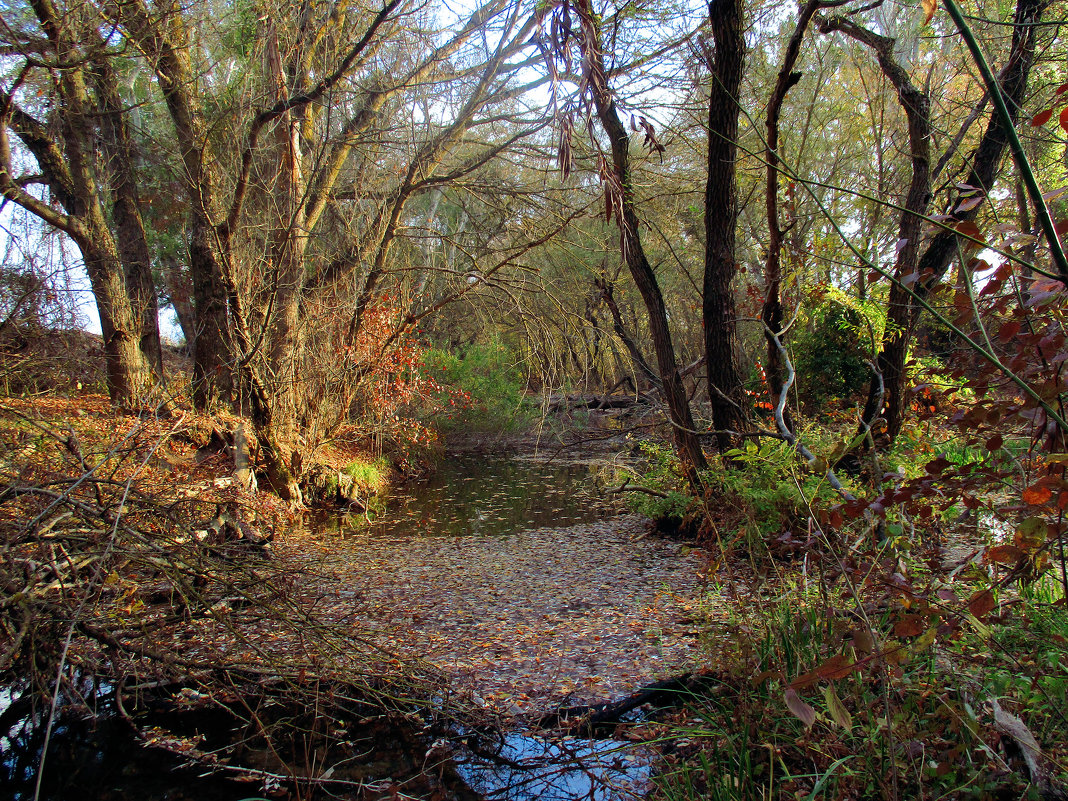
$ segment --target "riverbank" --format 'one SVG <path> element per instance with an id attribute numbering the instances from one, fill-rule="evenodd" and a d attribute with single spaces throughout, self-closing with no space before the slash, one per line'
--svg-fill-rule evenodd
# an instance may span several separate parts
<path id="1" fill-rule="evenodd" d="M 285 504 L 241 481 L 226 436 L 230 421 L 179 413 L 169 417 L 116 413 L 102 396 L 8 399 L 0 404 L 0 446 L 5 484 L 0 515 L 4 531 L 4 639 L 0 641 L 7 698 L 25 754 L 6 763 L 11 770 L 33 769 L 55 696 L 65 714 L 119 716 L 131 730 L 131 747 L 163 748 L 198 768 L 252 781 L 285 798 L 289 786 L 329 786 L 329 766 L 303 763 L 298 741 L 307 726 L 350 774 L 364 749 L 351 733 L 354 721 L 382 717 L 403 723 L 415 768 L 438 773 L 451 764 L 450 750 L 428 761 L 431 732 L 459 738 L 457 722 L 498 732 L 564 707 L 612 700 L 696 664 L 698 651 L 691 604 L 701 591 L 701 554 L 649 536 L 641 518 L 629 517 L 562 527 L 521 527 L 505 536 L 393 537 L 312 531 Z M 389 797 L 389 770 L 369 764 L 359 780 L 381 794 L 352 797 Z M 102 707 L 80 688 L 85 681 L 112 700 Z M 203 716 L 209 729 L 189 726 Z M 303 710 L 298 720 L 281 709 Z"/>

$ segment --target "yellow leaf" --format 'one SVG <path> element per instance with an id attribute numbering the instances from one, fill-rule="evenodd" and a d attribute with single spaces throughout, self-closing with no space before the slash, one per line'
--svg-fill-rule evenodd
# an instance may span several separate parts
<path id="1" fill-rule="evenodd" d="M 925 15 L 924 25 L 929 24 L 933 17 L 938 5 L 937 0 L 922 0 L 922 5 Z"/>
<path id="2" fill-rule="evenodd" d="M 827 704 L 829 714 L 834 721 L 847 730 L 852 729 L 852 723 L 850 714 L 837 694 L 833 685 L 828 685 L 823 691 L 824 697 Z"/>

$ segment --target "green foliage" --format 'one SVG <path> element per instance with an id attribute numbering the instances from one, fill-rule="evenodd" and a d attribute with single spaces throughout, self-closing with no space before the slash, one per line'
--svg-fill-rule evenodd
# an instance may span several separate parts
<path id="1" fill-rule="evenodd" d="M 979 653 L 979 664 L 986 666 L 979 673 L 985 697 L 1011 699 L 1027 710 L 1028 723 L 1040 742 L 1057 741 L 1068 725 L 1068 610 L 1065 606 L 1063 588 L 1058 577 L 1047 574 L 1032 585 L 1021 587 L 1020 606 L 993 632 L 992 649 L 984 648 L 985 643 L 965 643 L 960 647 L 966 657 L 974 660 Z"/>
<path id="2" fill-rule="evenodd" d="M 708 477 L 710 485 L 718 487 L 723 494 L 734 499 L 735 504 L 744 512 L 749 522 L 759 534 L 767 536 L 778 533 L 793 520 L 806 515 L 808 503 L 819 495 L 824 485 L 822 476 L 811 474 L 801 475 L 795 448 L 784 441 L 768 440 L 759 445 L 749 439 L 743 448 L 730 450 L 725 455 L 742 468 L 712 470 Z"/>
<path id="3" fill-rule="evenodd" d="M 673 736 L 692 744 L 687 754 L 662 773 L 656 797 L 676 801 L 704 799 L 831 798 L 1037 798 L 1021 773 L 1010 773 L 988 744 L 999 739 L 989 701 L 994 700 L 1026 721 L 1053 766 L 1062 765 L 1068 667 L 1068 615 L 1055 604 L 1061 593 L 1052 582 L 1025 596 L 1008 621 L 991 629 L 982 624 L 965 625 L 957 639 L 943 638 L 934 627 L 907 628 L 914 617 L 894 608 L 866 618 L 842 613 L 853 604 L 849 594 L 799 582 L 780 591 L 775 597 L 748 604 L 724 627 L 721 603 L 709 617 L 709 660 L 718 673 L 715 691 L 698 694 Z M 801 715 L 811 715 L 808 727 Z"/>
<path id="4" fill-rule="evenodd" d="M 388 486 L 391 466 L 389 460 L 381 457 L 371 460 L 357 459 L 343 468 L 342 472 L 352 478 L 355 484 L 363 490 L 375 493 L 381 492 Z"/>
<path id="5" fill-rule="evenodd" d="M 791 343 L 801 399 L 807 405 L 817 405 L 831 398 L 848 398 L 859 394 L 866 388 L 871 378 L 871 370 L 868 364 L 872 357 L 872 345 L 885 323 L 885 311 L 876 303 L 859 301 L 838 290 L 830 289 L 823 293 L 822 300 L 808 312 L 807 324 L 801 326 Z"/>
<path id="6" fill-rule="evenodd" d="M 523 394 L 523 376 L 510 349 L 495 337 L 486 344 L 472 345 L 459 351 L 430 348 L 423 360 L 423 370 L 443 387 L 441 402 L 446 412 L 436 421 L 444 430 L 459 429 L 487 432 L 503 432 L 521 429 L 529 423 L 531 413 Z"/>
<path id="7" fill-rule="evenodd" d="M 673 448 L 649 441 L 641 441 L 638 446 L 645 463 L 637 484 L 655 493 L 634 492 L 629 494 L 628 503 L 632 510 L 658 521 L 669 521 L 677 524 L 686 518 L 695 504 L 695 499 L 686 489 L 681 466 Z"/>

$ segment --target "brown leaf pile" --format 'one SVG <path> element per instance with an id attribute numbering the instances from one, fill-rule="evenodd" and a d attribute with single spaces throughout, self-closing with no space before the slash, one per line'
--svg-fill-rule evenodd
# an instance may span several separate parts
<path id="1" fill-rule="evenodd" d="M 350 532 L 347 536 L 295 532 L 278 545 L 278 553 L 322 574 L 321 584 L 303 589 L 317 614 L 351 623 L 354 631 L 378 630 L 386 647 L 431 661 L 493 710 L 513 713 L 606 700 L 626 694 L 649 682 L 692 667 L 698 653 L 688 610 L 702 583 L 700 551 L 683 555 L 677 543 L 643 537 L 645 522 L 634 515 L 582 526 L 531 530 L 500 537 L 437 537 L 394 539 Z"/>

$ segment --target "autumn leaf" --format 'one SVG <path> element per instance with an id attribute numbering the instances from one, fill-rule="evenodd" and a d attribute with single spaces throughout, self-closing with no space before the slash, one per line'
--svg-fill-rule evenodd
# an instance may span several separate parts
<path id="1" fill-rule="evenodd" d="M 993 595 L 990 591 L 984 589 L 975 593 L 969 601 L 968 606 L 971 613 L 977 617 L 981 617 L 993 610 L 996 604 Z"/>
<path id="2" fill-rule="evenodd" d="M 1036 484 L 1028 487 L 1022 491 L 1021 496 L 1024 503 L 1031 505 L 1039 505 L 1043 504 L 1050 499 L 1052 492 L 1048 486 Z"/>
<path id="3" fill-rule="evenodd" d="M 922 6 L 925 15 L 924 24 L 925 26 L 930 23 L 937 9 L 938 5 L 937 0 L 922 0 Z"/>
<path id="4" fill-rule="evenodd" d="M 800 698 L 794 689 L 788 688 L 784 694 L 784 699 L 787 706 L 791 713 L 801 720 L 807 729 L 812 727 L 816 719 L 816 713 L 814 709 Z"/>
<path id="5" fill-rule="evenodd" d="M 963 200 L 957 207 L 954 213 L 959 214 L 969 211 L 979 205 L 985 197 L 981 194 L 977 194 Z"/>
<path id="6" fill-rule="evenodd" d="M 982 244 L 985 244 L 984 237 L 982 231 L 977 224 L 970 220 L 967 220 L 956 223 L 953 227 L 961 235 L 977 241 Z"/>
<path id="7" fill-rule="evenodd" d="M 999 327 L 998 334 L 999 341 L 1005 344 L 1013 340 L 1022 328 L 1020 321 L 1011 320 L 1004 323 Z"/>
<path id="8" fill-rule="evenodd" d="M 1052 116 L 1054 109 L 1050 108 L 1042 111 L 1033 116 L 1031 120 L 1031 125 L 1034 127 L 1039 127 L 1045 124 Z"/>
<path id="9" fill-rule="evenodd" d="M 1068 107 L 1064 108 L 1059 115 L 1059 123 L 1062 129 L 1068 132 Z"/>
<path id="10" fill-rule="evenodd" d="M 984 562 L 988 563 L 996 563 L 1012 565 L 1015 564 L 1027 554 L 1024 551 L 1012 545 L 1005 544 L 991 547 L 987 549 L 984 555 Z"/>
<path id="11" fill-rule="evenodd" d="M 918 635 L 924 630 L 926 625 L 924 619 L 918 615 L 905 615 L 895 623 L 894 630 L 895 636 L 902 637 L 909 637 Z"/>
<path id="12" fill-rule="evenodd" d="M 1016 546 L 1027 551 L 1037 550 L 1045 545 L 1048 532 L 1048 527 L 1043 519 L 1036 517 L 1030 517 L 1021 522 L 1017 528 L 1013 539 Z"/>
<path id="13" fill-rule="evenodd" d="M 850 658 L 845 655 L 840 654 L 830 658 L 816 669 L 816 673 L 820 678 L 833 680 L 844 678 L 854 671 L 855 666 Z"/>
<path id="14" fill-rule="evenodd" d="M 855 646 L 861 653 L 870 654 L 875 651 L 875 641 L 869 629 L 858 629 L 853 631 L 853 641 Z"/>

